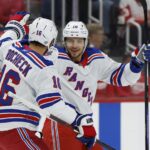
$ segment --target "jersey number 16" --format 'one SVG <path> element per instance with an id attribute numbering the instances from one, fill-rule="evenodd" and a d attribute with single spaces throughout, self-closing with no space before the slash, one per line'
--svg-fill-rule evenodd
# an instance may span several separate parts
<path id="1" fill-rule="evenodd" d="M 8 95 L 8 93 L 9 91 L 15 94 L 16 93 L 14 88 L 13 85 L 18 85 L 20 82 L 20 77 L 18 73 L 11 69 L 7 71 L 6 70 L 6 65 L 4 65 L 1 73 L 0 80 L 0 106 L 8 106 L 12 104 L 13 98 Z"/>

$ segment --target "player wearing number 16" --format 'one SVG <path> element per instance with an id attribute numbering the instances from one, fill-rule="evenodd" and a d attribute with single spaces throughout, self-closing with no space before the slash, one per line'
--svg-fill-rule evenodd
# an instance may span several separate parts
<path id="1" fill-rule="evenodd" d="M 0 66 L 1 70 L 0 83 L 0 150 L 49 150 L 48 146 L 44 143 L 43 139 L 39 139 L 35 135 L 41 116 L 36 112 L 15 100 L 7 92 L 11 92 L 29 101 L 33 104 L 38 106 L 43 109 L 63 120 L 69 124 L 73 123 L 77 117 L 77 114 L 75 110 L 65 104 L 61 95 L 59 80 L 56 72 L 53 67 L 53 61 L 45 60 L 42 55 L 46 52 L 49 47 L 53 45 L 56 39 L 57 35 L 57 30 L 54 23 L 50 20 L 42 18 L 38 18 L 30 25 L 29 40 L 29 45 L 24 45 L 20 42 L 17 42 L 17 40 L 21 40 L 28 32 L 28 27 L 26 23 L 29 17 L 29 14 L 25 12 L 19 12 L 10 19 L 6 26 L 11 28 L 11 30 L 5 32 L 2 36 L 0 40 Z"/>

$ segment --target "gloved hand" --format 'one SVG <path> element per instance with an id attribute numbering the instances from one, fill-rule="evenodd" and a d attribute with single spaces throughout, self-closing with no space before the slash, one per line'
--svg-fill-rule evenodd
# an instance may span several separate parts
<path id="1" fill-rule="evenodd" d="M 143 53 L 144 60 L 148 61 L 149 63 L 150 61 L 150 44 L 146 45 L 145 45 Z"/>
<path id="2" fill-rule="evenodd" d="M 79 115 L 75 121 L 73 125 L 73 126 L 75 130 L 76 131 L 78 132 L 77 136 L 76 136 L 78 140 L 79 140 L 84 144 L 86 145 L 88 149 L 91 149 L 94 144 L 95 144 L 96 138 L 96 133 L 95 129 L 93 125 L 93 120 L 91 116 L 89 115 Z"/>
<path id="3" fill-rule="evenodd" d="M 17 12 L 14 16 L 10 17 L 11 18 L 8 20 L 11 20 L 7 23 L 5 27 L 7 27 L 11 28 L 11 30 L 15 31 L 15 32 L 17 35 L 18 39 L 22 39 L 27 33 L 28 35 L 29 30 L 28 26 L 26 24 L 30 16 L 30 14 L 26 12 Z"/>
<path id="4" fill-rule="evenodd" d="M 136 48 L 134 52 L 133 51 L 131 60 L 130 64 L 130 67 L 133 72 L 137 73 L 141 71 L 144 65 L 144 60 L 148 61 L 149 63 L 150 61 L 150 44 L 147 45 L 143 44 L 140 49 Z"/>

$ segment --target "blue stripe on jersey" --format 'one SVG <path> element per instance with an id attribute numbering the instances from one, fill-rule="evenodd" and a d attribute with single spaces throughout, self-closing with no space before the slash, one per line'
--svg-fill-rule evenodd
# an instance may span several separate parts
<path id="1" fill-rule="evenodd" d="M 41 69 L 44 67 L 42 66 L 35 60 L 30 56 L 26 54 L 25 54 L 33 63 Z"/>
<path id="2" fill-rule="evenodd" d="M 70 59 L 67 52 L 66 53 L 66 49 L 61 47 L 55 47 L 57 48 L 59 53 L 58 58 L 59 59 L 70 60 Z M 64 55 L 63 56 L 63 54 L 64 54 Z"/>
<path id="3" fill-rule="evenodd" d="M 88 56 L 89 57 L 93 55 L 98 54 L 103 55 L 103 53 L 100 49 L 94 48 L 86 48 L 85 52 L 87 52 Z"/>
<path id="4" fill-rule="evenodd" d="M 91 48 L 89 47 L 84 50 L 88 53 L 88 57 L 89 57 L 94 54 L 99 54 L 103 52 L 101 50 L 96 48 Z"/>
<path id="5" fill-rule="evenodd" d="M 100 138 L 101 140 L 115 148 L 116 150 L 120 150 L 121 145 L 120 144 L 121 140 L 120 131 L 120 103 L 115 103 L 111 104 L 105 103 L 101 103 L 99 109 L 100 113 L 100 117 L 99 121 L 100 125 Z"/>
<path id="6" fill-rule="evenodd" d="M 87 53 L 88 57 L 88 66 L 93 60 L 100 59 L 106 58 L 103 56 L 105 55 L 103 55 L 101 50 L 100 49 L 92 48 L 86 48 L 85 52 Z M 99 55 L 99 56 L 98 57 L 98 55 Z"/>
<path id="7" fill-rule="evenodd" d="M 0 123 L 14 122 L 25 122 L 30 123 L 36 126 L 39 124 L 39 120 L 38 122 L 36 121 L 34 121 L 22 118 L 14 118 L 16 117 L 12 118 L 0 119 Z"/>
<path id="8" fill-rule="evenodd" d="M 112 74 L 110 78 L 110 82 L 113 86 L 113 80 L 114 74 L 115 74 L 117 70 L 115 70 Z"/>
<path id="9" fill-rule="evenodd" d="M 56 100 L 55 100 L 51 102 L 44 103 L 43 105 L 39 105 L 41 106 L 39 107 L 43 109 L 51 106 L 62 100 L 61 98 Z"/>
<path id="10" fill-rule="evenodd" d="M 6 42 L 12 40 L 12 38 L 8 37 L 6 38 L 5 38 L 1 40 L 0 41 L 0 46 L 4 43 L 2 42 Z"/>
<path id="11" fill-rule="evenodd" d="M 21 110 L 15 109 L 0 109 L 0 113 L 17 113 L 29 115 L 34 116 L 40 118 L 40 115 L 38 113 L 34 112 Z"/>
<path id="12" fill-rule="evenodd" d="M 53 65 L 53 62 L 44 58 L 43 56 L 32 50 L 28 50 L 27 53 L 30 52 L 34 54 L 47 66 Z"/>
<path id="13" fill-rule="evenodd" d="M 74 109 L 75 109 L 77 108 L 73 105 L 69 103 L 65 102 L 65 104 Z"/>
<path id="14" fill-rule="evenodd" d="M 55 46 L 58 50 L 60 53 L 68 54 L 66 52 L 66 49 L 63 47 L 59 47 Z"/>
<path id="15" fill-rule="evenodd" d="M 115 74 L 119 71 L 123 64 L 121 64 L 112 74 L 110 78 L 110 82 L 113 86 L 115 84 L 113 83 Z"/>
<path id="16" fill-rule="evenodd" d="M 29 55 L 28 53 L 30 53 L 28 52 L 32 53 L 37 57 L 38 57 L 39 60 L 43 62 L 41 63 L 43 63 L 47 66 L 53 65 L 53 62 L 44 58 L 43 56 L 32 50 L 27 50 L 23 48 L 25 47 L 18 47 L 14 44 L 13 43 L 13 47 L 15 47 L 15 49 L 22 53 L 24 55 L 31 60 L 34 64 L 40 68 L 42 68 L 40 64 L 34 59 L 30 56 Z"/>
<path id="17" fill-rule="evenodd" d="M 121 67 L 121 69 L 117 78 L 118 78 L 117 81 L 118 81 L 118 85 L 121 86 L 122 86 L 121 79 L 125 66 L 125 65 L 124 63 Z"/>
<path id="18" fill-rule="evenodd" d="M 37 97 L 36 99 L 37 103 L 40 99 L 47 98 L 48 98 L 51 97 L 49 98 L 56 96 L 60 96 L 58 97 L 62 96 L 58 93 L 47 93 L 49 94 L 44 94 Z"/>
<path id="19" fill-rule="evenodd" d="M 69 58 L 61 56 L 58 56 L 58 59 L 71 60 Z"/>

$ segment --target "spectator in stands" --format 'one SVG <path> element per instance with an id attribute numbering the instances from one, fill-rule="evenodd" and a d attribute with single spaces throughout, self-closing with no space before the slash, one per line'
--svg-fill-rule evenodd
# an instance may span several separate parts
<path id="1" fill-rule="evenodd" d="M 120 15 L 118 17 L 118 21 L 120 24 L 124 24 L 130 19 L 132 19 L 142 25 L 144 22 L 144 15 L 143 8 L 141 4 L 140 0 L 121 0 L 119 5 L 120 9 Z M 148 17 L 150 17 L 150 2 L 149 0 L 145 0 L 147 1 L 148 11 Z"/>
<path id="2" fill-rule="evenodd" d="M 16 13 L 18 11 L 24 11 L 26 9 L 25 6 L 24 0 L 14 0 L 16 1 L 12 0 L 0 0 L 0 23 L 5 24 L 7 23 L 11 15 Z"/>
<path id="3" fill-rule="evenodd" d="M 118 35 L 120 36 L 124 36 L 123 31 L 125 31 L 126 23 L 130 20 L 131 22 L 131 20 L 136 22 L 140 24 L 143 30 L 144 19 L 144 15 L 143 8 L 141 4 L 140 0 L 121 0 L 119 5 L 120 11 L 118 18 L 118 24 L 122 25 L 121 26 L 118 31 Z M 135 38 L 137 34 L 137 32 L 135 28 L 131 26 L 131 36 L 130 34 L 131 42 L 132 44 L 137 45 L 137 39 Z M 149 0 L 145 0 L 147 1 L 148 15 L 148 21 L 149 25 L 148 25 L 150 29 L 150 2 Z M 141 34 L 144 35 L 144 34 L 145 33 Z M 143 36 L 142 37 L 143 39 Z"/>
<path id="4" fill-rule="evenodd" d="M 92 24 L 88 24 L 87 27 L 89 32 L 88 45 L 90 47 L 94 47 L 98 49 L 103 49 L 104 52 L 108 54 L 109 52 L 109 51 L 106 47 L 105 42 L 106 36 L 105 36 L 103 27 L 99 24 L 97 23 L 90 23 Z"/>
<path id="5" fill-rule="evenodd" d="M 94 47 L 99 49 L 101 46 L 103 42 L 104 38 L 104 33 L 103 28 L 100 24 L 94 23 L 90 24 L 87 25 L 87 26 L 89 33 L 89 45 L 90 47 Z"/>

